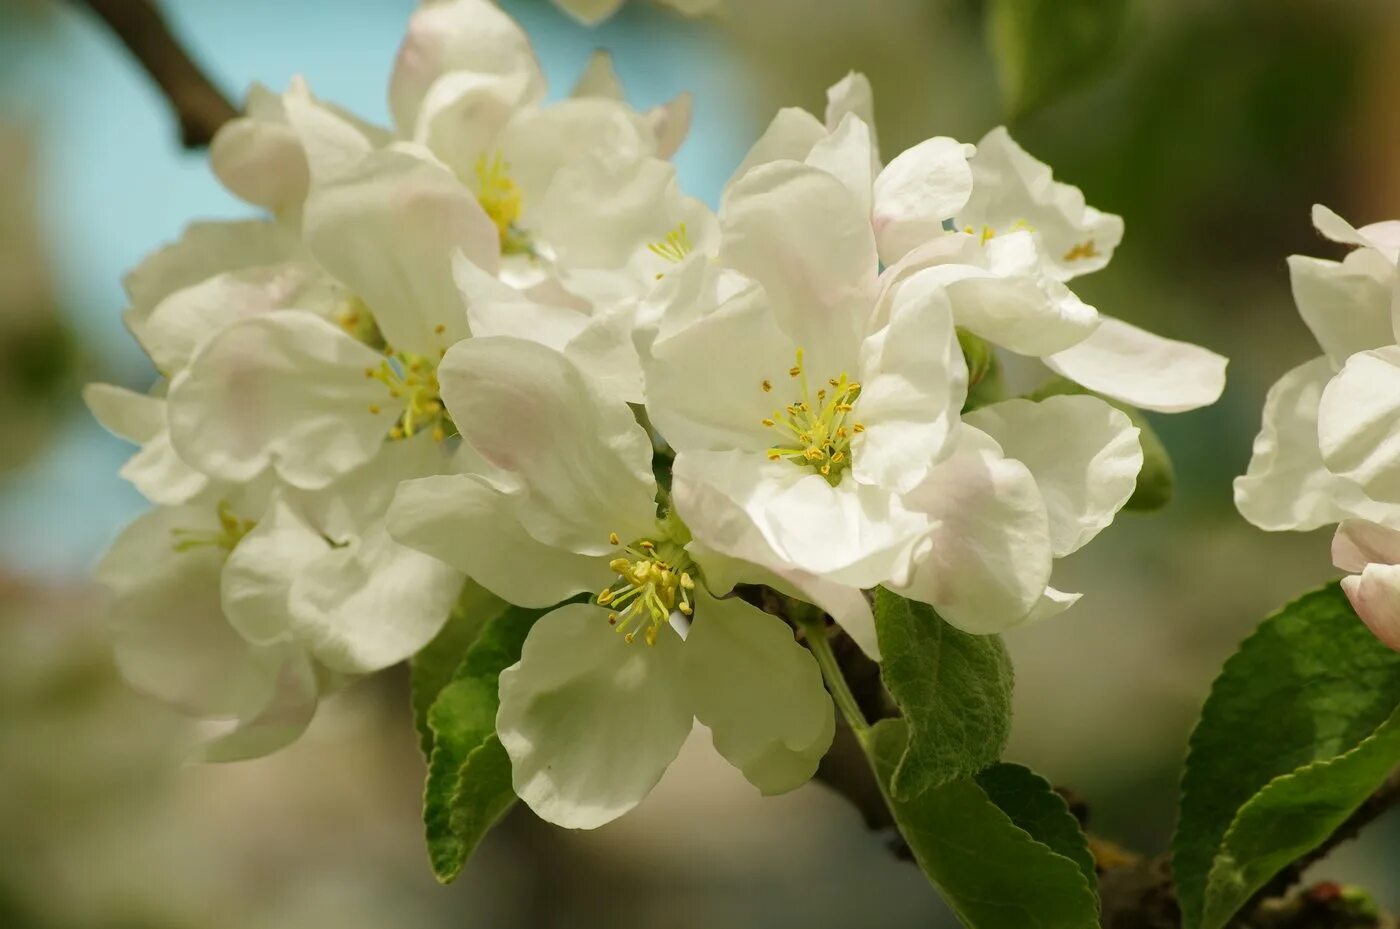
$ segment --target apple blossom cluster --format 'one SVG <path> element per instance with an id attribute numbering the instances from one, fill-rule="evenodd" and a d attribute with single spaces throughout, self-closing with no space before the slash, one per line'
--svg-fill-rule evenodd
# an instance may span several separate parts
<path id="1" fill-rule="evenodd" d="M 1225 359 L 1100 314 L 1067 287 L 1074 278 L 1106 266 L 1124 231 L 1120 217 L 1098 211 L 997 128 L 975 146 L 936 136 L 884 161 L 876 138 L 869 82 L 853 73 L 832 87 L 822 118 L 797 108 L 780 111 L 724 188 L 717 214 L 681 190 L 669 160 L 689 127 L 688 98 L 642 113 L 627 105 L 606 56 L 596 57 L 569 98 L 552 102 L 525 34 L 489 0 L 441 0 L 414 13 L 388 88 L 393 127 L 375 127 L 315 97 L 300 79 L 281 95 L 255 87 L 245 116 L 223 128 L 210 153 L 215 173 L 230 191 L 268 212 L 265 220 L 197 223 L 129 275 L 126 322 L 161 376 L 148 394 L 92 384 L 86 400 L 104 426 L 141 447 L 121 472 L 157 506 L 123 532 L 97 570 L 112 595 L 112 628 L 123 672 L 137 686 L 209 722 L 204 758 L 238 758 L 269 752 L 298 737 L 325 694 L 415 654 L 437 634 L 467 583 L 520 607 L 548 610 L 529 630 L 519 661 L 500 675 L 497 725 L 517 794 L 543 818 L 568 827 L 597 827 L 634 807 L 660 778 L 697 720 L 712 731 L 715 748 L 766 794 L 808 781 L 833 738 L 834 713 L 817 664 L 786 623 L 734 593 L 738 585 L 764 585 L 821 608 L 874 660 L 880 653 L 867 591 L 880 586 L 930 606 L 958 629 L 985 635 L 1059 614 L 1081 596 L 1052 587 L 1053 565 L 1104 530 L 1133 493 L 1143 459 L 1138 428 L 1116 404 L 1170 413 L 1213 403 L 1223 387 Z M 996 350 L 1036 359 L 1072 391 L 979 403 L 969 398 Z"/>
<path id="2" fill-rule="evenodd" d="M 1294 255 L 1288 261 L 1295 304 L 1323 354 L 1285 373 L 1268 393 L 1247 473 L 1234 481 L 1235 500 L 1241 515 L 1265 530 L 1307 530 L 1338 523 L 1332 549 L 1335 566 L 1351 573 L 1341 584 L 1356 611 L 1383 643 L 1400 651 L 1400 344 L 1400 221 L 1393 220 L 1356 228 L 1320 204 L 1313 209 L 1313 224 L 1324 237 L 1351 249 L 1341 261 Z"/>

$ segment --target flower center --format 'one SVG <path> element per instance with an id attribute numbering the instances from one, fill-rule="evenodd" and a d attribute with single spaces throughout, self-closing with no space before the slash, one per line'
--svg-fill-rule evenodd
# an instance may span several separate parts
<path id="1" fill-rule="evenodd" d="M 387 433 L 390 440 L 407 439 L 426 429 L 431 429 L 434 440 L 442 441 L 457 431 L 441 399 L 439 382 L 436 376 L 436 361 L 413 353 L 398 351 L 387 345 L 382 349 L 386 359 L 376 367 L 364 369 L 366 378 L 377 380 L 384 384 L 390 396 L 403 409 Z M 384 411 L 380 404 L 369 404 L 369 412 L 376 415 Z M 440 326 L 436 328 L 440 335 L 444 327 Z"/>
<path id="2" fill-rule="evenodd" d="M 984 224 L 979 231 L 969 224 L 962 229 L 967 235 L 979 236 L 979 244 L 984 245 L 998 234 L 1000 230 L 993 226 Z M 1007 228 L 1011 232 L 1023 231 L 1034 232 L 1036 228 L 1023 219 L 1018 219 Z"/>
<path id="3" fill-rule="evenodd" d="M 694 247 L 685 222 L 680 222 L 675 228 L 668 232 L 662 240 L 647 244 L 648 250 L 669 263 L 678 264 L 682 261 L 692 252 Z M 654 275 L 658 281 L 666 275 L 663 271 Z"/>
<path id="4" fill-rule="evenodd" d="M 479 203 L 498 230 L 503 254 L 528 254 L 532 251 L 529 236 L 516 225 L 523 210 L 522 195 L 518 186 L 509 175 L 509 166 L 497 152 L 494 156 L 481 155 L 475 165 L 478 190 L 477 197 Z"/>
<path id="5" fill-rule="evenodd" d="M 768 449 L 768 458 L 774 461 L 785 459 L 813 470 L 835 487 L 850 464 L 852 436 L 864 431 L 865 426 L 853 419 L 854 406 L 862 387 L 844 372 L 826 382 L 828 386 L 811 393 L 804 365 L 804 351 L 799 348 L 796 353 L 796 364 L 787 372 L 800 386 L 800 399 L 765 418 L 763 424 L 784 434 L 781 443 Z M 772 392 L 773 382 L 764 379 L 761 386 L 764 392 Z"/>
<path id="6" fill-rule="evenodd" d="M 241 519 L 233 513 L 230 505 L 227 500 L 220 500 L 216 512 L 220 528 L 216 530 L 203 530 L 172 528 L 171 533 L 174 540 L 172 547 L 175 552 L 181 553 L 207 546 L 220 549 L 226 554 L 231 552 L 244 537 L 256 527 L 256 520 Z"/>
<path id="7" fill-rule="evenodd" d="M 595 598 L 598 605 L 612 608 L 608 620 L 630 645 L 640 631 L 648 645 L 654 645 L 661 629 L 676 611 L 689 618 L 693 611 L 689 596 L 695 585 L 691 572 L 694 566 L 682 545 L 669 541 L 659 544 L 643 538 L 623 548 L 621 555 L 609 562 L 609 568 L 618 575 L 618 580 L 603 589 Z M 621 546 L 620 537 L 615 532 L 608 537 L 611 544 Z"/>

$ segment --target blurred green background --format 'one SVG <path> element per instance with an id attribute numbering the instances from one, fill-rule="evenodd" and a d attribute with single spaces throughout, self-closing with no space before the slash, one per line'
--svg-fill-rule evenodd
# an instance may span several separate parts
<path id="1" fill-rule="evenodd" d="M 101 378 L 144 389 L 153 375 L 120 326 L 120 273 L 194 217 L 248 212 L 218 190 L 198 154 L 182 153 L 160 98 L 99 25 L 58 0 L 0 0 L 0 638 L 0 928 L 9 929 L 568 927 L 928 927 L 954 925 L 919 873 L 895 860 L 843 802 L 816 785 L 765 802 L 697 738 L 642 809 L 587 835 L 545 828 L 520 810 L 490 838 L 457 886 L 438 888 L 426 865 L 417 817 L 422 776 L 401 673 L 386 674 L 329 703 L 301 743 L 270 759 L 221 767 L 180 767 L 185 725 L 117 680 L 101 631 L 101 603 L 84 578 L 97 553 L 143 505 L 115 473 L 128 450 L 92 425 L 76 396 L 82 381 Z M 1095 80 L 1010 124 L 1018 140 L 1101 207 L 1125 216 L 1128 234 L 1112 265 L 1074 288 L 1099 309 L 1230 356 L 1230 386 L 1214 409 L 1154 420 L 1178 466 L 1177 498 L 1163 514 L 1126 515 L 1057 574 L 1056 586 L 1088 593 L 1065 617 L 1009 636 L 1019 675 L 1012 755 L 1086 799 L 1096 832 L 1148 853 L 1166 848 L 1185 737 L 1216 670 L 1250 628 L 1274 608 L 1331 576 L 1327 534 L 1267 535 L 1234 514 L 1229 481 L 1245 468 L 1267 386 L 1316 350 L 1292 306 L 1284 257 L 1296 252 L 1338 257 L 1309 227 L 1309 205 L 1324 201 L 1358 224 L 1400 215 L 1400 5 L 1388 0 L 1140 0 Z M 820 112 L 825 88 L 853 68 L 871 76 L 885 155 L 936 133 L 973 141 L 1008 117 L 976 0 L 730 0 L 724 16 L 690 22 L 635 2 L 599 31 L 579 28 L 543 0 L 504 3 L 528 27 L 559 95 L 595 45 L 613 49 L 633 102 L 650 105 L 686 87 L 696 90 L 696 129 L 678 161 L 685 186 L 710 201 L 776 107 L 797 104 Z M 322 95 L 382 120 L 384 81 L 412 0 L 170 0 L 164 5 L 183 38 L 231 93 L 257 79 L 277 87 L 301 71 Z M 1314 873 L 1360 883 L 1400 909 L 1400 819 L 1393 814 Z"/>

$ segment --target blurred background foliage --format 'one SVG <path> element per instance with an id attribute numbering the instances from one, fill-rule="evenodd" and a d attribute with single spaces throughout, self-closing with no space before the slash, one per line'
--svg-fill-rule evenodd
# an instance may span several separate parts
<path id="1" fill-rule="evenodd" d="M 144 389 L 153 375 L 120 326 L 120 274 L 195 216 L 247 214 L 215 185 L 199 155 L 184 153 L 157 93 L 98 25 L 59 0 L 0 0 L 0 632 L 0 925 L 10 929 L 217 927 L 613 927 L 927 927 L 953 924 L 915 869 L 894 861 L 849 808 L 818 785 L 763 802 L 699 740 L 637 813 L 593 834 L 550 831 L 519 812 L 491 837 L 458 886 L 439 889 L 428 875 L 417 818 L 421 777 L 401 674 L 387 674 L 330 703 L 301 744 L 268 760 L 224 767 L 178 768 L 186 730 L 117 680 L 101 633 L 101 604 L 84 580 L 95 555 L 143 505 L 115 474 L 127 450 L 91 423 L 76 398 L 79 382 L 97 377 Z M 531 32 L 557 95 L 564 92 L 594 46 L 612 48 L 632 101 L 647 106 L 688 87 L 696 92 L 696 129 L 678 161 L 684 185 L 712 202 L 748 144 L 780 105 L 821 109 L 824 89 L 853 68 L 871 76 L 885 156 L 935 133 L 974 141 L 999 122 L 1099 207 L 1125 215 L 1128 234 L 1112 265 L 1075 288 L 1100 309 L 1231 356 L 1230 383 L 1222 403 L 1204 412 L 1153 420 L 1178 465 L 1177 496 L 1163 514 L 1122 516 L 1103 541 L 1070 560 L 1056 586 L 1089 594 L 1060 620 L 1008 636 L 1019 674 L 1012 754 L 1085 798 L 1097 832 L 1146 852 L 1165 848 L 1186 735 L 1218 666 L 1252 625 L 1291 597 L 1331 576 L 1327 534 L 1264 535 L 1233 513 L 1229 480 L 1244 469 L 1267 386 L 1316 350 L 1292 306 L 1284 258 L 1292 252 L 1337 256 L 1308 226 L 1309 205 L 1323 201 L 1359 223 L 1400 215 L 1400 6 L 1389 0 L 1140 0 L 1115 4 L 1111 28 L 1080 22 L 1089 0 L 731 0 L 722 16 L 693 22 L 636 2 L 599 30 L 581 29 L 543 0 L 506 0 Z M 181 0 L 164 4 L 177 29 L 224 87 L 236 94 L 255 78 L 277 87 L 301 71 L 321 94 L 382 121 L 384 80 L 412 0 Z M 1400 907 L 1400 823 L 1393 815 L 1316 872 L 1368 885 L 1391 909 Z"/>

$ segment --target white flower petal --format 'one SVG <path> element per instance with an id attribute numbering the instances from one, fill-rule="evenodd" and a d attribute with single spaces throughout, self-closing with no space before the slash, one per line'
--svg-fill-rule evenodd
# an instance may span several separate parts
<path id="1" fill-rule="evenodd" d="M 922 142 L 896 156 L 874 181 L 872 222 L 878 242 L 880 258 L 887 265 L 893 264 L 916 247 L 944 235 L 944 221 L 964 208 L 972 192 L 972 172 L 968 159 L 974 148 L 947 137 L 935 137 Z"/>
<path id="2" fill-rule="evenodd" d="M 461 571 L 494 594 L 511 603 L 532 608 L 550 607 L 576 594 L 602 589 L 613 575 L 607 568 L 607 556 L 582 556 L 535 541 L 518 525 L 512 500 L 479 476 L 458 474 L 421 478 L 400 484 L 386 521 L 391 535 L 403 544 L 433 556 Z"/>
<path id="3" fill-rule="evenodd" d="M 674 449 L 684 451 L 741 448 L 760 455 L 782 440 L 783 434 L 763 421 L 801 397 L 788 373 L 795 359 L 795 346 L 775 322 L 765 292 L 751 285 L 681 330 L 641 348 L 649 407 L 653 423 Z M 688 308 L 676 307 L 673 312 L 684 316 Z M 702 290 L 694 296 L 702 300 L 709 294 Z M 773 388 L 764 390 L 765 381 Z"/>
<path id="4" fill-rule="evenodd" d="M 223 272 L 306 259 L 306 253 L 293 229 L 278 223 L 250 220 L 231 222 L 204 222 L 192 224 L 184 230 L 180 239 L 150 254 L 122 280 L 130 304 L 122 319 L 136 338 L 145 346 L 147 317 L 166 296 Z"/>
<path id="5" fill-rule="evenodd" d="M 353 172 L 357 165 L 377 147 L 387 145 L 390 140 L 381 132 L 370 129 L 347 114 L 321 102 L 312 95 L 305 81 L 295 76 L 282 100 L 286 120 L 297 140 L 311 184 L 323 184 L 333 182 Z"/>
<path id="6" fill-rule="evenodd" d="M 830 369 L 832 374 L 853 367 L 857 348 L 875 296 L 878 263 L 868 214 L 845 186 L 830 174 L 806 165 L 784 161 L 762 165 L 747 173 L 727 190 L 721 212 L 721 261 L 760 283 L 766 292 L 779 325 L 806 351 L 816 369 Z"/>
<path id="7" fill-rule="evenodd" d="M 119 475 L 131 483 L 149 500 L 157 504 L 175 506 L 189 501 L 204 491 L 211 483 L 209 477 L 185 462 L 173 448 L 168 431 L 163 431 L 148 442 L 121 467 Z"/>
<path id="8" fill-rule="evenodd" d="M 1333 211 L 1319 204 L 1314 204 L 1312 211 L 1312 221 L 1317 230 L 1332 241 L 1377 250 L 1393 265 L 1400 254 L 1400 220 L 1392 220 L 1373 224 L 1357 229 Z"/>
<path id="9" fill-rule="evenodd" d="M 958 225 L 971 225 L 979 234 L 985 226 L 998 233 L 1027 226 L 1034 230 L 1043 252 L 1045 268 L 1051 277 L 1062 281 L 1106 266 L 1123 235 L 1123 219 L 1088 206 L 1080 189 L 1053 179 L 1052 170 L 1019 147 L 1003 126 L 992 130 L 979 143 L 971 163 L 975 185 L 968 203 L 958 216 Z"/>
<path id="10" fill-rule="evenodd" d="M 411 137 L 416 127 L 421 103 L 431 87 L 443 75 L 457 70 L 499 75 L 525 75 L 532 89 L 532 100 L 544 95 L 545 80 L 524 31 L 491 0 L 449 0 L 420 6 L 410 19 L 406 35 L 395 62 L 389 90 L 390 109 L 401 135 Z"/>
<path id="11" fill-rule="evenodd" d="M 288 123 L 279 97 L 260 84 L 253 84 L 244 111 L 246 115 L 230 120 L 217 131 L 209 147 L 210 167 L 223 186 L 242 200 L 275 212 L 295 208 L 304 200 L 310 181 L 306 157 L 297 134 Z"/>
<path id="12" fill-rule="evenodd" d="M 1073 347 L 1045 358 L 1045 362 L 1052 370 L 1092 390 L 1139 408 L 1167 413 L 1184 412 L 1212 404 L 1218 399 L 1224 388 L 1227 359 L 1202 347 L 1161 337 L 1121 321 L 1100 315 L 1100 324 L 1087 338 Z"/>
<path id="13" fill-rule="evenodd" d="M 1318 437 L 1323 460 L 1330 472 L 1356 482 L 1369 497 L 1388 502 L 1400 502 L 1400 423 L 1400 346 L 1392 346 L 1353 355 L 1323 391 L 1318 411 Z"/>
<path id="14" fill-rule="evenodd" d="M 1338 526 L 1332 543 L 1332 559 L 1336 567 L 1354 573 L 1360 572 L 1371 563 L 1394 565 L 1400 564 L 1400 531 L 1361 519 L 1346 519 Z"/>
<path id="15" fill-rule="evenodd" d="M 655 143 L 654 153 L 657 157 L 669 159 L 674 156 L 687 138 L 693 122 L 693 96 L 688 92 L 682 92 L 671 100 L 650 109 L 644 115 L 644 120 L 650 127 Z"/>
<path id="16" fill-rule="evenodd" d="M 949 298 L 935 272 L 925 271 L 905 279 L 887 294 L 889 323 L 862 343 L 859 376 L 861 391 L 852 414 L 866 429 L 852 440 L 852 468 L 857 480 L 904 492 L 918 483 L 940 456 L 950 432 L 955 426 L 967 392 L 967 367 L 957 340 Z"/>
<path id="17" fill-rule="evenodd" d="M 863 212 L 869 216 L 872 206 L 872 188 L 876 174 L 874 141 L 871 127 L 856 115 L 852 113 L 846 115 L 830 134 L 817 142 L 804 160 L 806 164 L 823 170 L 835 177 L 849 190 Z"/>
<path id="18" fill-rule="evenodd" d="M 243 719 L 231 730 L 199 745 L 192 761 L 217 763 L 238 761 L 266 756 L 292 743 L 307 729 L 318 706 L 319 688 L 316 672 L 309 658 L 297 648 L 283 648 L 261 657 L 262 664 L 270 667 L 270 690 L 263 705 Z"/>
<path id="19" fill-rule="evenodd" d="M 599 48 L 594 50 L 570 93 L 571 97 L 599 97 L 615 100 L 623 100 L 625 95 L 620 81 L 616 72 L 611 52 L 606 49 Z"/>
<path id="20" fill-rule="evenodd" d="M 732 452 L 681 452 L 673 467 L 673 501 L 695 538 L 723 554 L 764 565 L 810 573 L 843 585 L 865 589 L 905 575 L 911 551 L 927 522 L 903 510 L 890 492 L 858 483 L 849 475 L 835 488 L 817 473 L 787 461 L 768 461 L 759 454 Z M 760 535 L 763 545 L 755 545 L 754 532 Z"/>
<path id="21" fill-rule="evenodd" d="M 630 160 L 655 153 L 655 135 L 650 125 L 625 103 L 595 97 L 568 99 L 547 107 L 521 110 L 502 131 L 498 143 L 501 156 L 509 168 L 510 177 L 520 189 L 526 214 L 525 225 L 532 225 L 529 214 L 543 200 L 560 169 L 574 160 L 590 156 Z"/>
<path id="22" fill-rule="evenodd" d="M 972 634 L 996 633 L 1022 623 L 1038 604 L 1051 576 L 1052 554 L 1046 505 L 1031 472 L 1021 462 L 1005 457 L 993 439 L 966 425 L 960 432 L 956 451 L 930 471 L 926 480 L 905 497 L 906 505 L 924 514 L 934 523 L 927 544 L 916 560 L 909 584 L 894 585 L 903 596 L 933 605 L 947 622 Z"/>
<path id="23" fill-rule="evenodd" d="M 804 161 L 817 143 L 827 135 L 827 131 L 820 121 L 810 113 L 800 108 L 789 107 L 780 109 L 758 140 L 750 149 L 728 182 L 730 187 L 749 171 L 757 166 L 780 160 Z"/>
<path id="24" fill-rule="evenodd" d="M 1395 277 L 1395 270 L 1371 249 L 1352 252 L 1342 263 L 1296 255 L 1288 259 L 1293 294 L 1299 313 L 1326 354 L 1339 366 L 1355 353 L 1396 343 L 1392 325 L 1390 284 Z"/>
<path id="25" fill-rule="evenodd" d="M 464 580 L 459 572 L 431 556 L 392 541 L 382 521 L 374 523 L 359 536 L 329 548 L 297 574 L 291 587 L 290 610 L 295 636 L 327 668 L 349 674 L 370 673 L 403 661 L 424 647 L 444 625 Z"/>
<path id="26" fill-rule="evenodd" d="M 231 628 L 220 609 L 219 588 L 225 553 L 219 547 L 207 544 L 176 553 L 177 532 L 218 532 L 220 528 L 212 506 L 161 507 L 145 514 L 124 529 L 95 570 L 95 578 L 113 594 L 108 619 L 117 664 L 125 678 L 137 689 L 197 715 L 238 716 L 261 701 L 266 691 L 266 677 L 254 658 L 254 648 Z"/>
<path id="27" fill-rule="evenodd" d="M 331 549 L 327 540 L 300 518 L 280 495 L 276 495 L 253 529 L 243 538 L 229 555 L 222 575 L 221 601 L 228 623 L 254 645 L 268 645 L 289 640 L 293 630 L 289 610 L 289 596 L 294 581 L 310 564 Z"/>
<path id="28" fill-rule="evenodd" d="M 492 158 L 501 134 L 514 116 L 531 98 L 532 88 L 528 76 L 521 74 L 502 75 L 469 71 L 448 73 L 435 82 L 422 104 L 415 140 L 423 144 L 459 177 L 471 184 L 479 183 L 476 167 L 482 158 Z"/>
<path id="29" fill-rule="evenodd" d="M 605 396 L 573 363 L 557 352 L 536 343 L 504 337 L 470 339 L 454 345 L 438 367 L 442 396 L 462 435 L 489 464 L 521 478 L 526 489 L 516 511 L 529 533 L 540 541 L 581 554 L 605 554 L 612 549 L 607 534 L 615 531 L 629 541 L 648 533 L 654 522 L 655 483 L 651 468 L 652 442 L 622 399 Z"/>
<path id="30" fill-rule="evenodd" d="M 1082 598 L 1083 593 L 1065 592 L 1047 586 L 1040 599 L 1020 625 L 1023 627 L 1042 622 L 1059 615 L 1066 611 Z"/>
<path id="31" fill-rule="evenodd" d="M 718 600 L 697 589 L 694 618 L 684 645 L 684 685 L 696 718 L 712 731 L 714 747 L 765 795 L 784 793 L 811 779 L 834 734 L 834 706 L 824 687 L 821 672 L 810 652 L 796 642 L 788 624 L 737 598 Z"/>
<path id="32" fill-rule="evenodd" d="M 161 397 L 138 393 L 122 387 L 103 383 L 89 383 L 82 390 L 83 401 L 100 425 L 115 436 L 136 444 L 145 444 L 165 430 L 165 400 Z"/>
<path id="33" fill-rule="evenodd" d="M 594 26 L 610 18 L 623 4 L 626 0 L 555 0 L 555 4 L 579 22 L 586 26 Z"/>
<path id="34" fill-rule="evenodd" d="M 1047 506 L 1053 556 L 1059 558 L 1078 550 L 1112 522 L 1115 515 L 1132 495 L 1143 460 L 1137 429 L 1125 414 L 1094 396 L 1054 396 L 1039 402 L 1018 399 L 992 404 L 967 414 L 963 421 L 995 438 L 1005 455 L 1026 465 L 1034 477 Z"/>
<path id="35" fill-rule="evenodd" d="M 1323 390 L 1335 372 L 1328 358 L 1320 357 L 1290 370 L 1271 387 L 1265 400 L 1261 430 L 1253 443 L 1253 455 L 1246 474 L 1234 480 L 1234 498 L 1237 509 L 1248 521 L 1265 530 L 1309 530 L 1353 516 L 1400 527 L 1400 508 L 1371 500 L 1355 482 L 1331 473 L 1324 465 L 1318 439 L 1318 412 Z"/>
<path id="36" fill-rule="evenodd" d="M 459 252 L 489 271 L 497 267 L 500 234 L 471 193 L 444 169 L 399 151 L 379 151 L 363 160 L 353 172 L 314 190 L 307 200 L 303 232 L 312 255 L 333 275 L 368 305 L 382 333 L 394 348 L 434 358 L 445 347 L 468 335 L 466 310 L 452 277 L 452 260 Z"/>
<path id="37" fill-rule="evenodd" d="M 499 678 L 500 705 L 496 730 L 511 760 L 515 792 L 542 819 L 567 828 L 596 828 L 635 808 L 655 786 L 691 731 L 693 714 L 685 699 L 682 641 L 664 628 L 655 645 L 629 644 L 607 624 L 605 609 L 586 604 L 571 604 L 550 613 L 537 622 L 526 639 L 520 662 L 504 671 Z"/>
<path id="38" fill-rule="evenodd" d="M 1400 566 L 1392 565 L 1370 564 L 1360 574 L 1342 578 L 1341 585 L 1356 612 L 1381 642 L 1392 649 L 1400 651 Z"/>
<path id="39" fill-rule="evenodd" d="M 873 98 L 873 92 L 869 79 L 863 73 L 851 71 L 826 91 L 827 103 L 825 114 L 825 123 L 828 130 L 834 131 L 848 115 L 854 115 L 872 129 L 875 125 Z"/>
<path id="40" fill-rule="evenodd" d="M 393 419 L 390 400 L 380 382 L 366 378 L 364 372 L 379 365 L 383 358 L 333 325 L 308 313 L 281 310 L 231 325 L 209 341 L 171 386 L 168 403 L 172 442 L 181 457 L 204 472 L 235 482 L 246 482 L 270 465 L 283 479 L 297 487 L 316 489 L 372 459 L 384 442 Z M 371 409 L 381 403 L 385 411 L 377 416 Z"/>

